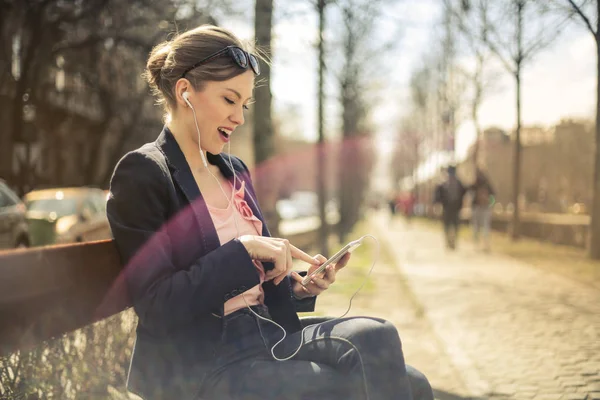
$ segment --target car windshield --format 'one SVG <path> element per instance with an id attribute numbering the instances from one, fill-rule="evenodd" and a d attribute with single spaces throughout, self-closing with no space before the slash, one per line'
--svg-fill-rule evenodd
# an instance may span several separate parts
<path id="1" fill-rule="evenodd" d="M 62 217 L 76 214 L 77 210 L 77 198 L 64 198 L 62 199 L 48 198 L 46 199 L 39 199 L 28 201 L 27 206 L 28 210 L 33 211 L 40 211 L 49 213 L 54 212 L 58 218 Z"/>

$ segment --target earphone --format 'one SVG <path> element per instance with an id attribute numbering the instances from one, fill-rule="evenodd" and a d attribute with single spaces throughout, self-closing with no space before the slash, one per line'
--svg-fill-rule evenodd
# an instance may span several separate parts
<path id="1" fill-rule="evenodd" d="M 235 194 L 237 176 L 232 164 L 231 157 L 231 153 L 229 141 L 228 143 L 228 147 L 229 167 L 233 174 L 233 180 L 231 197 L 227 198 L 227 196 L 219 180 L 212 172 L 208 167 L 208 163 L 205 154 L 201 147 L 201 137 L 195 110 L 191 103 L 189 99 L 189 92 L 185 91 L 182 93 L 182 97 L 186 103 L 191 109 L 193 113 L 195 125 L 197 130 L 198 142 L 198 147 L 204 166 L 217 183 L 224 196 L 228 199 L 229 205 L 234 202 L 234 198 Z M 238 223 L 235 210 L 233 213 L 234 221 L 236 229 L 236 237 L 239 238 L 240 234 Z"/>
<path id="2" fill-rule="evenodd" d="M 191 103 L 189 99 L 189 92 L 186 91 L 182 93 L 182 97 L 187 104 L 192 110 L 194 116 L 194 120 L 198 134 L 198 144 L 200 153 L 203 163 L 206 168 L 208 168 L 208 165 L 206 157 L 204 153 L 201 148 L 200 141 L 200 131 L 198 125 L 196 114 L 194 108 Z"/>

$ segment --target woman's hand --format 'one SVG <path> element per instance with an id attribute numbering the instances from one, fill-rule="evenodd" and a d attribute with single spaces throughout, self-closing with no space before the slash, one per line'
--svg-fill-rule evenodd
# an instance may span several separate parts
<path id="1" fill-rule="evenodd" d="M 328 265 L 323 273 L 318 274 L 304 287 L 301 282 L 304 278 L 296 272 L 292 272 L 291 276 L 295 281 L 292 287 L 294 293 L 298 298 L 302 298 L 319 295 L 329 287 L 335 281 L 337 272 L 346 266 L 352 253 L 346 253 L 337 263 Z M 320 254 L 314 257 L 319 260 L 319 265 L 325 262 L 327 259 Z M 309 269 L 307 273 L 309 276 L 318 266 L 312 265 Z"/>
<path id="2" fill-rule="evenodd" d="M 239 238 L 240 242 L 244 245 L 250 256 L 254 260 L 266 262 L 273 262 L 275 266 L 272 270 L 265 271 L 265 280 L 269 280 L 273 279 L 274 284 L 277 285 L 286 277 L 291 270 L 292 266 L 292 258 L 297 258 L 311 264 L 316 268 L 321 262 L 294 246 L 286 239 L 268 237 L 252 235 L 244 235 Z"/>

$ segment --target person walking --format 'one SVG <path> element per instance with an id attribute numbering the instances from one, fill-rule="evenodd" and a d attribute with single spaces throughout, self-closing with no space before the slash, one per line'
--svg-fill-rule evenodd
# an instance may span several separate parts
<path id="1" fill-rule="evenodd" d="M 479 246 L 479 238 L 482 237 L 482 249 L 487 252 L 490 251 L 490 233 L 492 210 L 495 192 L 488 178 L 479 167 L 476 171 L 476 176 L 475 181 L 469 189 L 472 196 L 471 204 L 472 216 L 471 220 L 473 232 L 473 239 L 476 246 Z"/>
<path id="2" fill-rule="evenodd" d="M 443 209 L 442 215 L 442 219 L 447 248 L 453 250 L 456 248 L 459 229 L 460 218 L 460 214 L 463 204 L 463 200 L 466 193 L 466 189 L 463 184 L 457 176 L 456 171 L 456 166 L 450 165 L 447 169 L 447 179 L 436 187 L 434 195 L 434 204 L 437 203 L 441 204 Z"/>

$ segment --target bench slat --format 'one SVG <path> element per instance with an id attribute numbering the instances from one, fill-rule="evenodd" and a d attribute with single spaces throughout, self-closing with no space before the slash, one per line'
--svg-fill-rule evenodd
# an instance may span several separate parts
<path id="1" fill-rule="evenodd" d="M 80 328 L 126 309 L 129 305 L 124 283 L 119 276 L 122 268 L 113 240 L 101 241 L 0 252 L 0 354 L 6 354 L 18 349 L 27 349 L 43 341 Z"/>

